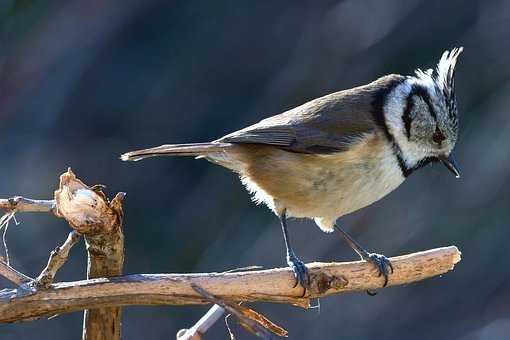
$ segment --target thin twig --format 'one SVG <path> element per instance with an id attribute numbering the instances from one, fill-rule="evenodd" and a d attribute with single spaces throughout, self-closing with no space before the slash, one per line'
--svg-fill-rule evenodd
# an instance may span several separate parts
<path id="1" fill-rule="evenodd" d="M 217 298 L 199 286 L 192 283 L 192 288 L 207 300 L 210 302 L 220 306 L 226 310 L 231 314 L 236 316 L 241 325 L 247 330 L 253 334 L 263 339 L 267 340 L 272 339 L 272 332 L 280 336 L 286 336 L 287 332 L 286 330 L 273 323 L 261 314 L 260 314 L 249 308 L 227 301 Z"/>
<path id="2" fill-rule="evenodd" d="M 307 296 L 301 297 L 303 292 L 301 287 L 293 288 L 294 280 L 292 273 L 288 268 L 231 273 L 177 274 L 142 274 L 60 283 L 54 283 L 48 290 L 40 290 L 29 296 L 17 296 L 16 290 L 0 290 L 0 323 L 19 321 L 24 319 L 64 313 L 85 309 L 112 306 L 139 305 L 175 305 L 208 303 L 190 287 L 191 282 L 198 285 L 220 299 L 236 302 L 251 301 L 267 301 L 291 304 L 308 308 L 310 299 L 335 294 L 381 288 L 384 282 L 373 265 L 363 261 L 342 263 L 308 263 L 312 284 Z M 391 258 L 395 273 L 390 275 L 388 286 L 411 283 L 448 272 L 460 261 L 460 253 L 456 247 L 452 246 Z"/>
<path id="3" fill-rule="evenodd" d="M 226 328 L 228 332 L 229 336 L 231 340 L 235 340 L 235 337 L 231 329 L 229 322 L 229 318 L 230 318 L 232 314 L 229 314 L 225 316 L 224 320 Z"/>
<path id="4" fill-rule="evenodd" d="M 214 304 L 190 329 L 182 329 L 178 331 L 177 336 L 177 340 L 199 340 L 204 333 L 225 313 L 225 309 L 221 306 Z M 263 269 L 263 266 L 252 265 L 248 266 L 231 269 L 221 273 L 230 273 L 242 271 L 257 270 Z"/>
<path id="5" fill-rule="evenodd" d="M 25 283 L 27 283 L 33 280 L 33 279 L 26 275 L 16 270 L 9 265 L 3 261 L 0 261 L 0 275 L 15 284 L 19 286 Z"/>
<path id="6" fill-rule="evenodd" d="M 0 218 L 0 230 L 4 229 L 3 230 L 2 235 L 2 242 L 4 250 L 5 257 L 3 258 L 7 265 L 10 265 L 10 259 L 8 246 L 6 237 L 8 228 L 10 224 L 11 219 L 15 220 L 16 224 L 18 224 L 15 218 L 15 216 L 16 210 L 12 210 L 7 212 Z M 2 258 L 0 255 L 0 259 Z"/>
<path id="7" fill-rule="evenodd" d="M 17 196 L 5 199 L 0 199 L 0 209 L 10 210 L 14 210 L 18 212 L 54 212 L 56 206 L 55 204 L 55 200 L 43 200 L 31 199 L 20 196 Z"/>
<path id="8" fill-rule="evenodd" d="M 67 260 L 71 249 L 81 238 L 81 234 L 73 230 L 69 234 L 62 246 L 55 248 L 51 253 L 47 265 L 36 279 L 34 282 L 35 286 L 39 288 L 46 288 L 50 286 L 53 282 L 53 280 L 57 272 L 64 264 Z"/>
<path id="9" fill-rule="evenodd" d="M 9 264 L 10 266 L 10 259 L 7 241 L 6 237 L 10 219 L 14 216 L 15 212 L 14 211 L 10 211 L 5 214 L 4 214 L 0 220 L 0 230 L 4 229 L 3 230 L 2 235 L 2 241 L 4 253 L 4 256 L 0 258 L 4 260 L 8 266 Z"/>
<path id="10" fill-rule="evenodd" d="M 9 266 L 10 264 L 9 252 L 6 240 L 6 235 L 10 220 L 13 219 L 16 221 L 15 214 L 18 212 L 50 212 L 55 213 L 55 200 L 38 200 L 26 198 L 20 196 L 17 196 L 5 199 L 0 199 L 0 209 L 4 209 L 8 211 L 0 218 L 0 231 L 3 227 L 2 240 L 5 256 L 5 261 Z"/>

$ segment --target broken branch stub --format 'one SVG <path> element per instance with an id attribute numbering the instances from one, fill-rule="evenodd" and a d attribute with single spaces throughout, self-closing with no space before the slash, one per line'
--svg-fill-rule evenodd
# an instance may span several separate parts
<path id="1" fill-rule="evenodd" d="M 102 277 L 118 276 L 122 274 L 124 259 L 124 237 L 122 229 L 123 214 L 122 203 L 125 193 L 118 193 L 111 202 L 102 191 L 103 186 L 98 185 L 90 187 L 77 178 L 70 169 L 60 176 L 59 190 L 55 191 L 56 215 L 65 218 L 73 229 L 84 235 L 88 257 L 87 278 L 92 279 Z M 121 308 L 116 306 L 86 310 L 84 314 L 83 335 L 84 340 L 110 340 L 120 339 L 120 330 Z"/>
<path id="2" fill-rule="evenodd" d="M 115 228 L 121 224 L 123 215 L 122 211 L 121 202 L 125 195 L 124 193 L 118 193 L 112 201 L 110 202 L 99 186 L 89 187 L 76 177 L 70 169 L 60 176 L 60 180 L 59 189 L 54 193 L 56 204 L 56 215 L 64 218 L 68 221 L 72 228 L 84 235 L 105 234 L 113 232 Z"/>

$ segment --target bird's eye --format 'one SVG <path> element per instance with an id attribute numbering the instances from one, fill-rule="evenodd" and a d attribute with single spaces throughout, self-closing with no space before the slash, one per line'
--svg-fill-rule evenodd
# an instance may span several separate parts
<path id="1" fill-rule="evenodd" d="M 441 132 L 437 126 L 436 125 L 436 129 L 432 137 L 433 141 L 438 144 L 441 144 L 446 138 L 442 132 Z"/>

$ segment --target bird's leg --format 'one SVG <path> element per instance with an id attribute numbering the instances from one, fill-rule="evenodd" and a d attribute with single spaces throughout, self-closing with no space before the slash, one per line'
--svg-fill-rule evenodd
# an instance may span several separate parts
<path id="1" fill-rule="evenodd" d="M 385 280 L 383 287 L 387 286 L 389 273 L 393 273 L 393 267 L 390 261 L 386 256 L 375 253 L 371 253 L 366 250 L 357 242 L 346 232 L 340 227 L 335 223 L 334 226 L 340 233 L 341 235 L 353 250 L 364 260 L 372 263 L 376 266 L 379 271 L 379 276 L 383 275 Z"/>
<path id="2" fill-rule="evenodd" d="M 284 211 L 279 217 L 281 225 L 286 248 L 286 259 L 287 263 L 292 270 L 294 274 L 296 281 L 294 287 L 296 287 L 299 283 L 305 290 L 303 297 L 306 293 L 306 291 L 309 286 L 309 278 L 308 271 L 305 265 L 295 254 L 290 244 L 287 227 L 287 221 L 286 212 Z"/>

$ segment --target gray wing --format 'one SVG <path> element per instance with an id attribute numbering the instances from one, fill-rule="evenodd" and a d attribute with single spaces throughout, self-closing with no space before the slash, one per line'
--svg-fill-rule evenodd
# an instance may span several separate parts
<path id="1" fill-rule="evenodd" d="M 382 91 L 386 91 L 391 86 L 402 79 L 399 75 L 390 75 L 379 79 L 372 83 L 352 89 L 338 92 L 313 100 L 296 108 L 283 113 L 263 120 L 258 123 L 220 138 L 215 142 L 244 143 L 272 145 L 289 151 L 303 153 L 328 153 L 345 151 L 351 143 L 364 134 L 373 132 L 378 126 L 374 115 L 383 114 L 373 110 L 383 110 L 374 103 Z"/>

